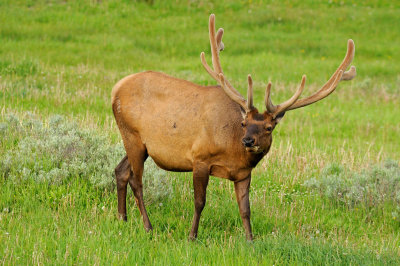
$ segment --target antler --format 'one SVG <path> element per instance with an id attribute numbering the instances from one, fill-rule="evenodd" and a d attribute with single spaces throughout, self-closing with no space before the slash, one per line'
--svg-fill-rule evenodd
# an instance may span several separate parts
<path id="1" fill-rule="evenodd" d="M 304 74 L 302 78 L 301 84 L 294 95 L 288 100 L 276 106 L 272 104 L 272 102 L 270 96 L 271 82 L 268 83 L 266 90 L 265 98 L 265 102 L 268 112 L 273 114 L 273 118 L 274 117 L 278 114 L 283 112 L 286 110 L 295 103 L 301 94 L 303 90 L 305 85 L 306 77 Z"/>
<path id="2" fill-rule="evenodd" d="M 305 81 L 305 74 L 303 77 L 301 85 L 292 98 L 281 104 L 276 106 L 272 104 L 270 97 L 270 92 L 271 84 L 269 83 L 266 89 L 266 93 L 265 102 L 267 110 L 275 116 L 280 113 L 298 108 L 309 105 L 318 101 L 326 97 L 334 91 L 340 81 L 345 80 L 349 80 L 353 79 L 356 75 L 356 68 L 352 65 L 349 71 L 344 72 L 351 63 L 354 57 L 355 51 L 355 46 L 353 40 L 349 39 L 348 44 L 347 52 L 345 57 L 341 64 L 330 78 L 322 87 L 322 88 L 312 95 L 306 98 L 298 99 L 304 87 Z"/>
<path id="3" fill-rule="evenodd" d="M 248 100 L 246 101 L 243 97 L 230 83 L 224 76 L 219 57 L 219 52 L 224 49 L 224 45 L 222 42 L 222 38 L 224 30 L 221 27 L 215 34 L 215 15 L 211 14 L 209 18 L 209 34 L 210 42 L 212 57 L 212 61 L 213 69 L 208 65 L 206 61 L 204 52 L 201 53 L 201 60 L 202 64 L 206 70 L 221 86 L 225 92 L 230 98 L 241 106 L 245 111 L 247 113 L 254 109 L 253 103 L 253 99 L 252 80 L 250 75 L 248 75 Z"/>

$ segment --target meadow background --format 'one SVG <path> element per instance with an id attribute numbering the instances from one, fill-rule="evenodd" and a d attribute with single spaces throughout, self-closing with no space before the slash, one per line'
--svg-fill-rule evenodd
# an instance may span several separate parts
<path id="1" fill-rule="evenodd" d="M 176 264 L 389 264 L 398 265 L 400 261 L 400 91 L 400 27 L 400 1 L 226 1 L 190 0 L 162 1 L 22 1 L 0 0 L 0 264 L 139 264 L 143 263 Z M 113 168 L 125 156 L 112 114 L 110 100 L 111 89 L 118 80 L 129 74 L 146 70 L 156 70 L 203 85 L 215 85 L 200 63 L 200 52 L 204 50 L 210 61 L 207 25 L 209 13 L 216 13 L 216 26 L 224 28 L 225 49 L 221 54 L 221 62 L 227 77 L 240 92 L 245 96 L 247 74 L 251 73 L 254 81 L 256 106 L 262 110 L 265 86 L 271 79 L 274 103 L 286 100 L 294 91 L 304 73 L 308 78 L 304 95 L 308 95 L 324 83 L 338 66 L 345 54 L 347 39 L 352 38 L 356 46 L 355 64 L 358 74 L 353 81 L 341 83 L 335 92 L 322 102 L 288 113 L 274 132 L 274 141 L 270 152 L 254 171 L 251 192 L 252 222 L 255 240 L 252 244 L 246 242 L 231 181 L 210 178 L 206 205 L 201 218 L 198 241 L 187 241 L 193 213 L 192 173 L 168 173 L 157 169 L 151 161 L 146 164 L 145 199 L 154 230 L 151 234 L 145 233 L 139 212 L 129 191 L 127 223 L 116 220 L 117 205 Z"/>

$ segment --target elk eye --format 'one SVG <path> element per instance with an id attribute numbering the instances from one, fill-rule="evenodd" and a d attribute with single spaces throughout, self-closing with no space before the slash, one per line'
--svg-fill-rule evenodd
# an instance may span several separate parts
<path id="1" fill-rule="evenodd" d="M 241 122 L 242 129 L 243 128 L 246 126 L 245 122 Z"/>
<path id="2" fill-rule="evenodd" d="M 268 131 L 272 131 L 272 127 L 271 126 L 267 126 L 269 127 L 266 127 L 267 132 Z"/>

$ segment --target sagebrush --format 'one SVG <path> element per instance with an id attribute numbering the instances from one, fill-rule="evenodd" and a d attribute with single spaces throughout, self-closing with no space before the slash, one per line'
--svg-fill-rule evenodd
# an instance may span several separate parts
<path id="1" fill-rule="evenodd" d="M 77 123 L 69 121 L 59 115 L 55 115 L 43 121 L 30 112 L 20 115 L 8 114 L 3 117 L 4 121 L 0 123 L 1 145 L 3 151 L 0 155 L 2 159 L 0 165 L 0 175 L 14 183 L 19 183 L 29 179 L 38 182 L 45 182 L 52 185 L 58 185 L 67 183 L 74 178 L 87 179 L 93 186 L 105 189 L 111 189 L 115 188 L 114 171 L 115 167 L 125 154 L 122 143 L 112 144 L 109 137 L 94 130 L 80 127 Z M 145 173 L 143 178 L 145 198 L 148 203 L 159 201 L 169 197 L 172 193 L 172 189 L 165 172 L 159 169 L 149 157 L 145 165 Z"/>
<path id="2" fill-rule="evenodd" d="M 307 187 L 331 199 L 339 201 L 351 206 L 362 204 L 368 207 L 374 207 L 387 202 L 391 202 L 396 204 L 400 204 L 400 171 L 399 162 L 389 159 L 382 164 L 372 166 L 359 172 L 353 172 L 341 165 L 337 164 L 331 164 L 324 168 L 319 178 L 313 178 L 308 180 L 303 184 Z"/>

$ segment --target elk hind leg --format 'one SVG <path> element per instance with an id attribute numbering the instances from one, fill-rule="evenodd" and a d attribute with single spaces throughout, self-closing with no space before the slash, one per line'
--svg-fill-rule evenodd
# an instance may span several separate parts
<path id="1" fill-rule="evenodd" d="M 128 181 L 131 188 L 134 194 L 136 203 L 142 216 L 144 225 L 146 231 L 152 230 L 152 226 L 150 221 L 144 204 L 143 195 L 142 174 L 143 176 L 144 163 L 148 156 L 147 151 L 140 138 L 131 136 L 130 142 L 128 143 L 132 143 L 135 145 L 132 147 L 126 147 L 127 152 L 129 161 L 131 166 L 131 173 Z"/>
<path id="2" fill-rule="evenodd" d="M 126 204 L 127 186 L 131 173 L 131 169 L 129 161 L 127 156 L 125 156 L 117 166 L 115 169 L 115 174 L 117 187 L 118 209 L 118 215 L 119 219 L 126 221 L 127 220 L 126 209 Z"/>

